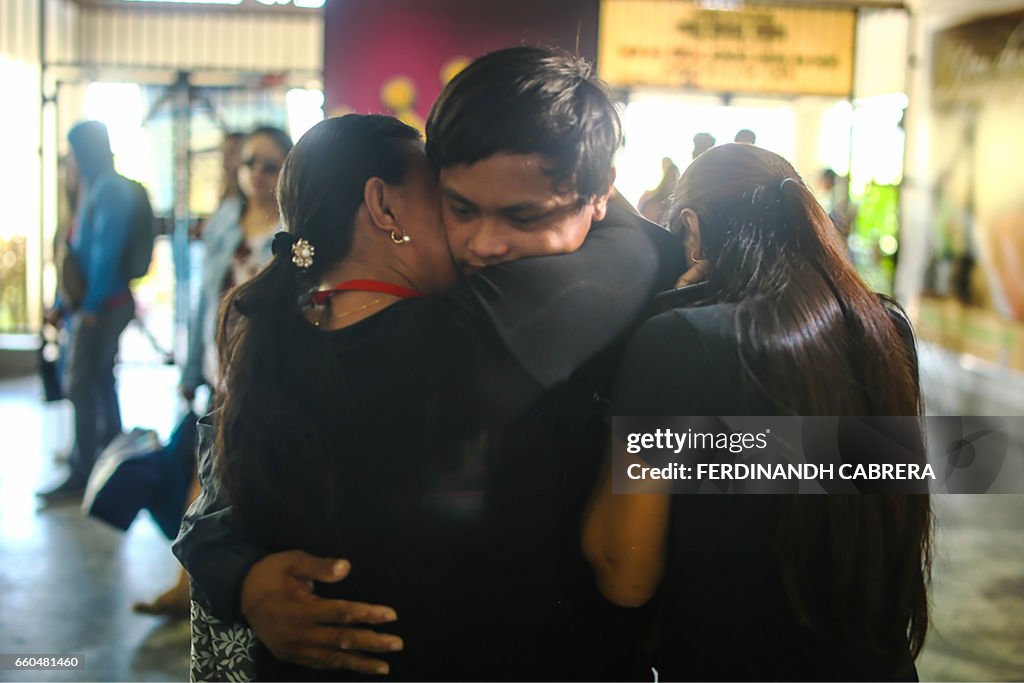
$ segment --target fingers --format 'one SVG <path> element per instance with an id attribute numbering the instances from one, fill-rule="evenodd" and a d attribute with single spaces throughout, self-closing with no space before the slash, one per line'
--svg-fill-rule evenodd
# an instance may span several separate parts
<path id="1" fill-rule="evenodd" d="M 318 623 L 342 625 L 355 624 L 382 624 L 397 621 L 398 617 L 394 609 L 386 606 L 340 600 L 334 600 L 319 598 L 312 598 L 315 602 L 315 618 Z"/>
<path id="2" fill-rule="evenodd" d="M 312 594 L 314 581 L 331 583 L 343 580 L 351 570 L 349 561 L 317 557 L 301 551 L 288 551 L 271 555 L 256 563 L 246 577 L 242 590 L 242 610 L 259 638 L 278 658 L 319 669 L 346 669 L 370 675 L 388 674 L 388 663 L 365 655 L 369 653 L 393 653 L 404 649 L 402 638 L 392 634 L 375 632 L 367 628 L 350 628 L 351 625 L 374 625 L 397 621 L 396 611 L 388 606 L 323 598 Z"/>
<path id="3" fill-rule="evenodd" d="M 340 627 L 319 626 L 308 631 L 302 641 L 304 646 L 334 650 L 342 650 L 352 652 L 377 653 L 389 653 L 401 651 L 404 647 L 404 643 L 400 637 L 392 634 L 375 632 L 371 630 Z"/>
<path id="4" fill-rule="evenodd" d="M 293 659 L 296 663 L 315 669 L 344 669 L 370 675 L 387 675 L 390 669 L 387 662 L 336 649 L 320 648 L 308 648 L 297 654 Z"/>
<path id="5" fill-rule="evenodd" d="M 400 651 L 405 647 L 401 638 L 391 634 L 379 633 L 364 629 L 341 629 L 341 636 L 338 644 L 342 650 L 375 653 L 387 653 Z"/>
<path id="6" fill-rule="evenodd" d="M 301 551 L 288 551 L 289 565 L 288 571 L 294 576 L 302 580 L 314 580 L 327 583 L 332 583 L 343 580 L 349 573 L 351 566 L 347 560 L 341 560 L 330 558 L 320 558 Z"/>

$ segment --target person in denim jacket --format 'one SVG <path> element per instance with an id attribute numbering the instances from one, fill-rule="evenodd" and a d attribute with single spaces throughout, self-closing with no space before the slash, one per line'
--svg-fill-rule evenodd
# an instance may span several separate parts
<path id="1" fill-rule="evenodd" d="M 205 249 L 200 297 L 193 319 L 193 332 L 190 336 L 187 358 L 180 384 L 180 392 L 189 402 L 194 398 L 196 389 L 204 383 L 216 388 L 217 378 L 215 343 L 216 323 L 220 299 L 227 290 L 246 281 L 258 272 L 271 258 L 271 239 L 280 222 L 275 193 L 279 171 L 293 144 L 287 134 L 278 128 L 262 127 L 250 133 L 243 147 L 239 180 L 242 196 L 227 197 L 210 218 L 202 239 Z"/>

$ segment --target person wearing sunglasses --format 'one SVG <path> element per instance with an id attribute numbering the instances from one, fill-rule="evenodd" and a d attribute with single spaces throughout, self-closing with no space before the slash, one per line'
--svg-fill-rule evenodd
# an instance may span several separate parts
<path id="1" fill-rule="evenodd" d="M 282 129 L 267 126 L 257 128 L 244 137 L 237 174 L 238 194 L 227 196 L 209 220 L 202 237 L 205 249 L 200 296 L 193 318 L 186 361 L 179 386 L 182 396 L 191 403 L 198 387 L 207 384 L 216 390 L 218 376 L 215 337 L 219 301 L 228 290 L 247 281 L 257 274 L 271 258 L 271 241 L 280 221 L 276 192 L 278 178 L 285 158 L 293 145 L 291 138 Z M 187 575 L 182 569 L 175 585 L 151 601 L 135 603 L 133 609 L 140 613 L 183 618 L 188 617 L 190 594 Z M 188 503 L 198 497 L 199 489 L 197 480 L 193 480 Z"/>
<path id="2" fill-rule="evenodd" d="M 188 353 L 179 388 L 186 400 L 193 401 L 197 388 L 205 384 L 215 387 L 217 378 L 215 344 L 216 316 L 220 299 L 231 287 L 242 284 L 254 276 L 271 258 L 271 240 L 280 220 L 275 192 L 279 174 L 285 159 L 293 144 L 288 134 L 278 128 L 266 126 L 257 128 L 248 135 L 242 147 L 238 179 L 241 196 L 228 197 L 211 217 L 203 235 L 205 250 L 202 288 L 193 321 L 194 334 L 190 335 Z"/>

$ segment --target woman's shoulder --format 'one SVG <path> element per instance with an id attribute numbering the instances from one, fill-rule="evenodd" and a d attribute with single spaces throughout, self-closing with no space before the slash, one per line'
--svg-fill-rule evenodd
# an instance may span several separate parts
<path id="1" fill-rule="evenodd" d="M 613 392 L 616 414 L 630 415 L 707 414 L 735 414 L 721 411 L 720 407 L 729 404 L 724 397 L 735 384 L 738 373 L 733 320 L 734 306 L 726 304 L 670 309 L 646 320 L 630 339 L 619 369 L 616 386 Z"/>
<path id="2" fill-rule="evenodd" d="M 684 320 L 699 331 L 711 333 L 726 331 L 731 332 L 735 325 L 735 317 L 736 305 L 731 303 L 720 303 L 714 304 L 672 308 L 669 312 L 679 319 Z"/>
<path id="3" fill-rule="evenodd" d="M 732 366 L 737 350 L 735 327 L 735 306 L 731 304 L 710 305 L 673 308 L 652 317 L 645 321 L 630 339 L 622 366 L 633 370 L 646 368 L 647 374 L 685 375 L 692 378 L 720 372 L 722 368 Z"/>
<path id="4" fill-rule="evenodd" d="M 702 340 L 716 346 L 720 344 L 735 345 L 735 304 L 717 304 L 679 307 L 671 308 L 647 319 L 636 332 L 633 338 L 636 343 L 645 346 L 675 346 L 681 341 L 693 341 Z"/>

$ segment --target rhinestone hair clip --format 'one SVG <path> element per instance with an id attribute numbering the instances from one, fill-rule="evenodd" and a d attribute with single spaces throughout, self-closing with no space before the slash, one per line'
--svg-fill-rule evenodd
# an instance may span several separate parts
<path id="1" fill-rule="evenodd" d="M 298 267 L 302 269 L 307 269 L 311 267 L 313 263 L 313 258 L 315 254 L 315 248 L 307 240 L 300 238 L 294 242 L 291 248 L 292 254 L 292 262 Z"/>

